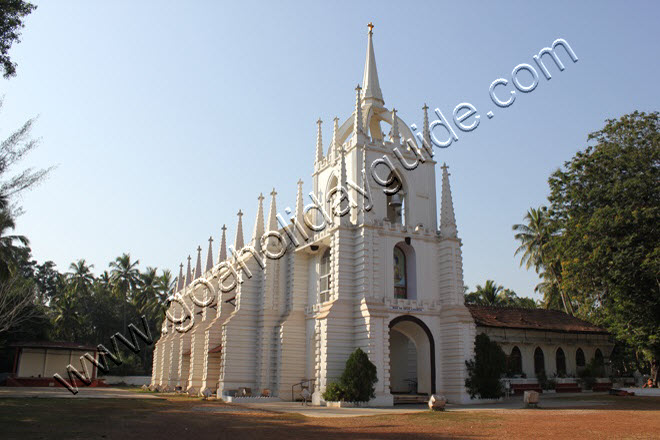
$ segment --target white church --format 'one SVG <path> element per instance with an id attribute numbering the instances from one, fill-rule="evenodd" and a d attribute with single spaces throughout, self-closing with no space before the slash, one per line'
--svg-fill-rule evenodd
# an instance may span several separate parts
<path id="1" fill-rule="evenodd" d="M 447 166 L 442 166 L 441 204 L 438 211 L 436 192 L 436 163 L 432 156 L 427 106 L 423 108 L 423 126 L 420 133 L 413 133 L 393 108 L 387 108 L 379 83 L 373 41 L 373 25 L 369 26 L 363 84 L 357 87 L 352 113 L 344 122 L 335 117 L 330 145 L 323 145 L 320 119 L 312 170 L 313 199 L 303 195 L 303 181 L 298 181 L 296 209 L 287 221 L 277 211 L 275 191 L 271 192 L 268 213 L 264 215 L 263 196 L 259 195 L 254 231 L 246 243 L 240 210 L 234 242 L 228 246 L 224 225 L 218 255 L 214 260 L 211 238 L 204 266 L 199 246 L 195 268 L 180 269 L 176 292 L 154 351 L 152 387 L 162 390 L 179 390 L 223 397 L 240 395 L 283 400 L 297 399 L 302 389 L 308 389 L 314 404 L 323 404 L 322 393 L 328 384 L 339 377 L 350 354 L 359 346 L 377 367 L 376 396 L 369 405 L 392 406 L 397 396 L 442 394 L 451 402 L 469 402 L 464 384 L 467 373 L 465 361 L 472 358 L 476 332 L 488 332 L 515 360 L 522 376 L 531 377 L 542 368 L 549 376 L 553 373 L 575 374 L 586 356 L 608 358 L 613 345 L 606 331 L 558 312 L 534 311 L 536 318 L 521 310 L 501 314 L 497 308 L 464 306 L 461 240 L 458 236 Z"/>

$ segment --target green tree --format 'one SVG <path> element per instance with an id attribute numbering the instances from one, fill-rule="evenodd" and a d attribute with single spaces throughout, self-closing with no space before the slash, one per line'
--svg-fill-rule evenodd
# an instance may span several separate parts
<path id="1" fill-rule="evenodd" d="M 556 249 L 561 261 L 561 288 L 566 291 L 579 292 L 581 313 L 603 324 L 620 339 L 636 349 L 651 365 L 652 376 L 656 385 L 660 358 L 660 193 L 660 141 L 658 112 L 646 113 L 635 112 L 614 120 L 608 120 L 604 128 L 589 135 L 588 140 L 593 144 L 578 153 L 549 179 L 551 212 L 561 234 L 556 239 Z"/>
<path id="2" fill-rule="evenodd" d="M 15 223 L 9 211 L 5 209 L 0 211 L 0 282 L 9 279 L 10 275 L 15 273 L 22 255 L 23 250 L 29 243 L 28 239 L 21 235 L 14 235 L 9 232 L 15 228 Z"/>
<path id="3" fill-rule="evenodd" d="M 111 281 L 113 288 L 113 293 L 123 299 L 122 306 L 123 325 L 122 330 L 126 329 L 127 322 L 126 317 L 126 303 L 132 300 L 140 281 L 140 274 L 138 268 L 139 260 L 132 261 L 130 254 L 125 253 L 121 256 L 116 258 L 115 261 L 110 263 L 111 273 Z"/>
<path id="4" fill-rule="evenodd" d="M 369 359 L 367 354 L 358 347 L 349 357 L 346 363 L 345 368 L 340 379 L 341 387 L 345 394 L 344 398 L 348 401 L 365 402 L 375 397 L 375 388 L 374 386 L 377 381 L 377 371 L 376 367 Z"/>
<path id="5" fill-rule="evenodd" d="M 21 31 L 24 26 L 24 18 L 28 15 L 37 7 L 29 2 L 18 0 L 3 0 L 0 3 L 0 65 L 4 71 L 4 77 L 8 78 L 16 75 L 16 63 L 12 62 L 9 56 L 9 50 L 14 42 L 20 42 Z"/>
<path id="6" fill-rule="evenodd" d="M 465 379 L 465 387 L 472 398 L 494 399 L 502 397 L 504 393 L 503 387 L 500 380 L 506 372 L 507 364 L 507 360 L 506 355 L 496 342 L 491 341 L 486 334 L 481 333 L 476 336 L 474 345 L 475 351 L 475 358 L 466 362 L 466 366 L 468 370 L 468 378 Z"/>
<path id="7" fill-rule="evenodd" d="M 518 297 L 514 290 L 506 289 L 492 280 L 487 280 L 483 286 L 477 284 L 475 291 L 465 294 L 465 303 L 470 304 L 497 306 L 522 307 L 525 308 L 536 308 L 536 304 L 533 299 L 524 297 Z"/>
<path id="8" fill-rule="evenodd" d="M 91 271 L 94 265 L 87 265 L 85 259 L 81 259 L 76 262 L 70 264 L 70 271 L 67 275 L 70 288 L 76 292 L 78 296 L 87 294 L 90 292 L 95 279 L 93 274 Z"/>
<path id="9" fill-rule="evenodd" d="M 81 342 L 79 337 L 81 333 L 81 325 L 83 320 L 79 312 L 79 305 L 74 291 L 66 288 L 65 292 L 57 297 L 52 306 L 52 310 L 54 314 L 53 322 L 55 327 L 55 336 L 61 339 L 74 342 Z"/>
<path id="10" fill-rule="evenodd" d="M 375 388 L 374 386 L 377 381 L 377 368 L 369 359 L 367 354 L 358 347 L 349 357 L 346 362 L 344 370 L 338 382 L 333 382 L 328 384 L 323 395 L 323 399 L 331 401 L 367 402 L 375 396 Z"/>
<path id="11" fill-rule="evenodd" d="M 553 238 L 558 235 L 557 224 L 553 222 L 546 207 L 530 208 L 524 218 L 525 223 L 513 225 L 513 230 L 517 233 L 513 236 L 521 243 L 513 255 L 521 255 L 520 265 L 528 269 L 534 267 L 535 271 L 540 274 L 544 281 L 534 289 L 544 294 L 544 302 L 547 309 L 556 302 L 554 296 L 559 295 L 565 312 L 573 315 L 574 311 L 569 295 L 561 287 L 561 272 L 556 255 L 552 248 Z"/>

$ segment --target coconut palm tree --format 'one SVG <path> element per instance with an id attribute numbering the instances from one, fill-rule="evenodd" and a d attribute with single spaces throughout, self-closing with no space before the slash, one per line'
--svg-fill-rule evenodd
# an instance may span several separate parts
<path id="1" fill-rule="evenodd" d="M 475 304 L 486 305 L 506 305 L 506 298 L 502 293 L 504 289 L 501 285 L 497 285 L 493 280 L 487 280 L 483 286 L 477 285 L 475 291 L 467 294 L 466 297 L 466 302 Z"/>
<path id="2" fill-rule="evenodd" d="M 174 287 L 176 280 L 173 276 L 170 270 L 166 269 L 162 271 L 159 277 L 159 295 L 160 303 L 164 306 L 166 304 L 168 296 L 173 292 Z"/>
<path id="3" fill-rule="evenodd" d="M 80 314 L 78 312 L 78 306 L 75 294 L 71 290 L 67 289 L 53 301 L 52 308 L 54 312 L 54 323 L 57 326 L 59 335 L 76 343 L 79 335 L 78 329 L 80 328 L 82 321 Z"/>
<path id="4" fill-rule="evenodd" d="M 140 315 L 154 316 L 157 312 L 159 308 L 160 290 L 160 281 L 157 272 L 157 268 L 147 267 L 145 271 L 139 275 L 139 291 L 135 299 L 135 304 Z"/>
<path id="5" fill-rule="evenodd" d="M 122 304 L 123 328 L 126 329 L 126 304 L 128 300 L 132 298 L 139 283 L 139 271 L 137 267 L 139 264 L 139 260 L 131 261 L 130 254 L 125 253 L 121 256 L 116 258 L 115 261 L 110 263 L 111 273 L 111 282 L 114 294 L 123 299 Z"/>
<path id="6" fill-rule="evenodd" d="M 553 255 L 551 247 L 553 237 L 559 235 L 549 215 L 547 207 L 542 206 L 536 209 L 530 208 L 524 218 L 525 223 L 513 225 L 512 229 L 517 233 L 513 237 L 521 243 L 515 252 L 514 256 L 521 254 L 520 266 L 524 266 L 528 270 L 533 266 L 536 272 L 540 274 L 544 281 L 535 290 L 558 293 L 566 313 L 574 314 L 572 303 L 568 295 L 561 287 L 561 264 Z M 546 307 L 551 303 L 546 302 Z M 550 284 L 555 285 L 551 289 Z"/>
<path id="7" fill-rule="evenodd" d="M 87 264 L 85 259 L 81 259 L 69 265 L 70 272 L 67 273 L 67 277 L 71 288 L 79 295 L 89 293 L 95 280 L 94 276 L 91 270 L 94 266 Z"/>
<path id="8" fill-rule="evenodd" d="M 11 273 L 15 271 L 17 264 L 29 243 L 28 239 L 21 235 L 13 235 L 8 233 L 15 228 L 15 222 L 11 215 L 7 209 L 2 209 L 0 212 L 0 281 L 8 279 Z"/>

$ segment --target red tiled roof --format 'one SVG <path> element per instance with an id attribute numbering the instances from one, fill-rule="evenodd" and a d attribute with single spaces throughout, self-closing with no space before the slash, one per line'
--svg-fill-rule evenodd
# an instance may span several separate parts
<path id="1" fill-rule="evenodd" d="M 27 348 L 39 348 L 58 349 L 94 351 L 97 351 L 97 347 L 89 345 L 81 344 L 72 342 L 56 341 L 31 341 L 27 342 L 19 342 L 10 344 L 10 347 Z"/>
<path id="2" fill-rule="evenodd" d="M 590 323 L 557 310 L 539 309 L 530 309 L 510 307 L 486 306 L 466 304 L 477 325 L 487 327 L 492 327 L 546 331 L 578 333 L 609 334 L 606 330 Z"/>
<path id="3" fill-rule="evenodd" d="M 220 353 L 222 349 L 222 345 L 219 345 L 209 350 L 208 353 Z"/>

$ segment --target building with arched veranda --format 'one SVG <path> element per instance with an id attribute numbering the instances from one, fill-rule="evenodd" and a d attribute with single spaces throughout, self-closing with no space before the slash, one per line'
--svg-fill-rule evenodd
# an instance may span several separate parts
<path id="1" fill-rule="evenodd" d="M 245 242 L 240 210 L 233 244 L 228 245 L 224 226 L 216 259 L 210 241 L 204 265 L 201 246 L 193 269 L 189 256 L 186 273 L 181 266 L 175 295 L 154 351 L 152 386 L 201 393 L 212 392 L 224 397 L 240 394 L 287 400 L 297 397 L 303 386 L 311 392 L 313 404 L 323 404 L 322 393 L 330 382 L 339 377 L 350 354 L 360 347 L 377 367 L 376 397 L 369 404 L 390 406 L 398 394 L 443 394 L 452 402 L 469 402 L 464 385 L 467 372 L 464 362 L 472 357 L 477 326 L 473 314 L 464 304 L 461 241 L 458 235 L 447 166 L 442 166 L 440 210 L 436 201 L 436 162 L 432 154 L 427 106 L 419 112 L 424 122 L 419 132 L 413 133 L 393 107 L 387 107 L 377 72 L 372 30 L 370 26 L 362 86 L 357 86 L 349 117 L 333 119 L 331 140 L 323 142 L 322 123 L 319 119 L 316 147 L 311 149 L 311 197 L 303 196 L 303 181 L 298 182 L 296 208 L 288 215 L 278 215 L 275 190 L 271 192 L 268 213 L 264 216 L 263 195 L 258 197 L 255 225 L 250 239 Z M 522 369 L 528 368 L 525 348 L 521 347 Z"/>

